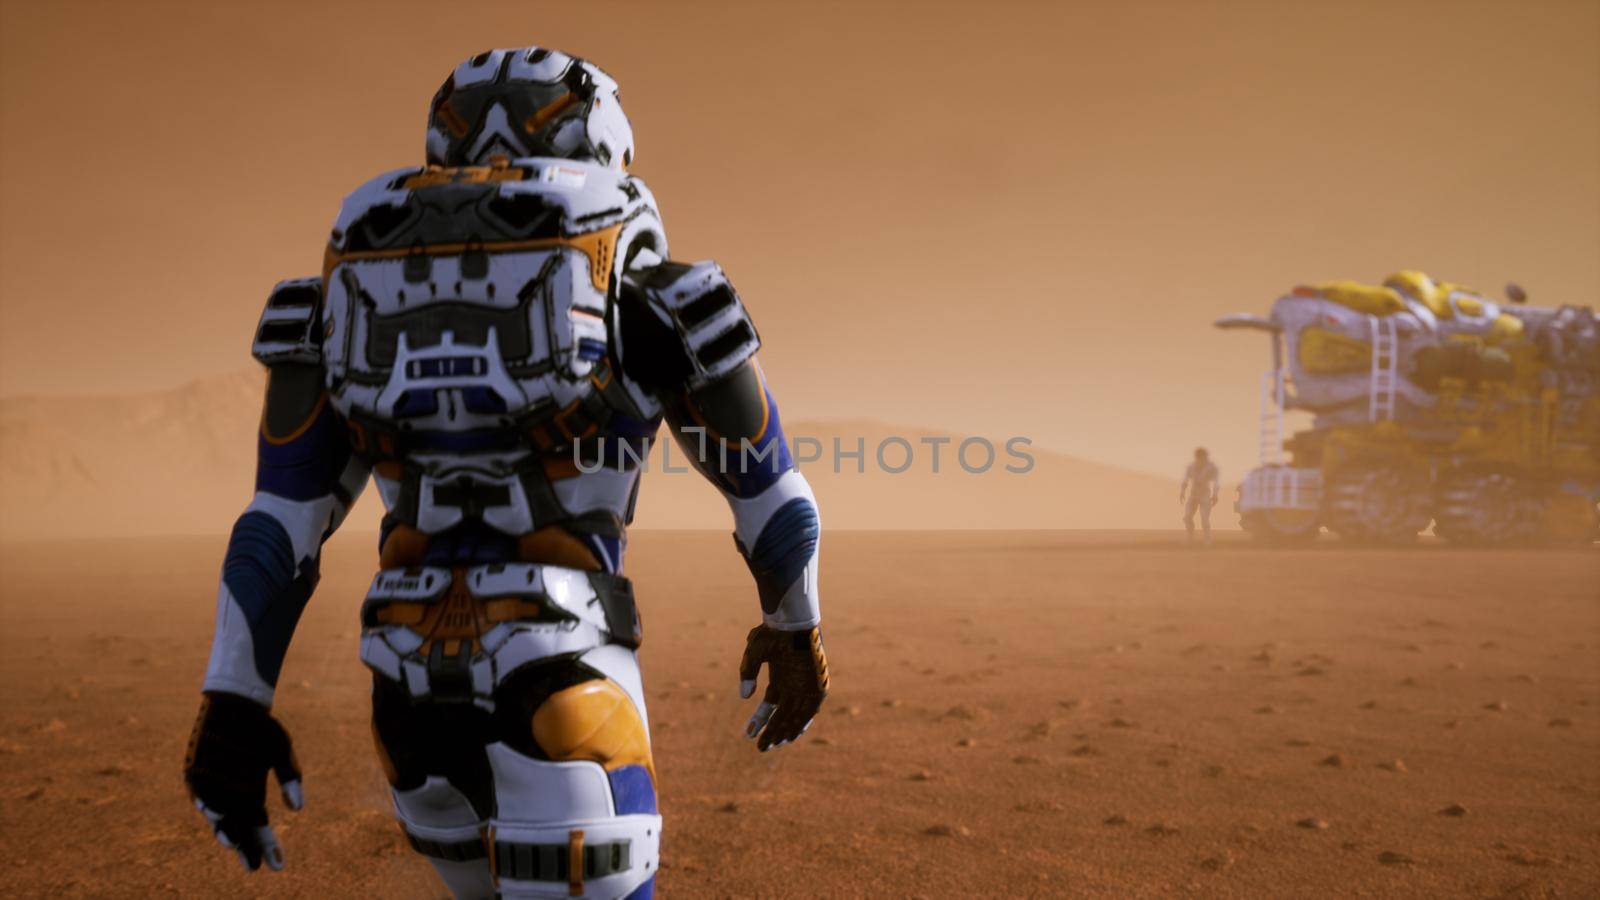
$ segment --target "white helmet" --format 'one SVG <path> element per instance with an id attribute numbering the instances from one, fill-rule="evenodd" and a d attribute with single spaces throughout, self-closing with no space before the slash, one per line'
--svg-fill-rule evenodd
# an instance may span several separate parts
<path id="1" fill-rule="evenodd" d="M 526 47 L 486 51 L 459 64 L 436 93 L 430 108 L 426 147 L 428 163 L 446 166 L 486 165 L 492 157 L 545 156 L 590 161 L 621 170 L 632 163 L 633 133 L 619 102 L 617 83 L 593 63 L 555 51 Z"/>

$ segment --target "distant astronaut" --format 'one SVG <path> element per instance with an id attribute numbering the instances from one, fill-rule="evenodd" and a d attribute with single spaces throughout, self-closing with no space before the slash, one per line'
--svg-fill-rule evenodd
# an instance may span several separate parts
<path id="1" fill-rule="evenodd" d="M 745 730 L 763 752 L 794 740 L 807 729 L 829 688 L 818 604 L 819 513 L 810 488 L 793 464 L 772 393 L 755 358 L 760 339 L 739 296 L 715 262 L 673 262 L 650 189 L 627 171 L 635 150 L 614 81 L 590 62 L 532 47 L 486 52 L 459 64 L 432 100 L 426 144 L 428 165 L 383 174 L 348 195 L 334 224 L 320 275 L 281 282 L 267 300 L 252 352 L 269 369 L 254 498 L 235 525 L 222 568 L 214 640 L 184 774 L 196 806 L 249 869 L 284 867 L 284 853 L 266 820 L 266 772 L 273 769 L 288 807 L 302 806 L 301 775 L 287 733 L 269 712 L 290 638 L 317 582 L 320 550 L 371 477 L 385 507 L 378 572 L 362 605 L 360 657 L 373 672 L 372 729 L 406 839 L 458 897 L 650 897 L 659 863 L 661 817 L 637 653 L 643 634 L 624 560 L 642 465 L 662 421 L 731 506 L 736 547 L 750 568 L 762 611 L 739 664 L 740 696 L 751 697 L 764 664 L 769 684 Z"/>
<path id="2" fill-rule="evenodd" d="M 1209 546 L 1211 542 L 1210 511 L 1217 504 L 1220 487 L 1218 469 L 1209 457 L 1208 451 L 1204 447 L 1195 449 L 1193 460 L 1186 469 L 1183 481 L 1180 487 L 1179 503 L 1185 507 L 1184 520 L 1188 542 L 1192 544 L 1195 538 L 1195 528 L 1194 519 L 1197 511 L 1201 520 L 1204 544 Z"/>

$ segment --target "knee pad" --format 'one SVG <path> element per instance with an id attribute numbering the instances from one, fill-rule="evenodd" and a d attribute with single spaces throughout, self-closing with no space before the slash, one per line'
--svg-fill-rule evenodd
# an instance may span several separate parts
<path id="1" fill-rule="evenodd" d="M 487 843 L 496 887 L 503 897 L 572 897 L 621 898 L 649 888 L 658 867 L 661 818 L 656 813 L 653 782 L 646 764 L 630 763 L 613 767 L 591 759 L 537 761 L 497 741 L 485 748 L 494 776 L 497 812 L 490 824 Z M 574 747 L 598 746 L 624 730 L 605 717 L 592 740 L 580 735 Z M 579 705 L 599 707 L 601 702 L 581 698 Z M 622 738 L 616 745 L 626 748 L 630 742 Z M 571 737 L 565 728 L 556 731 Z"/>

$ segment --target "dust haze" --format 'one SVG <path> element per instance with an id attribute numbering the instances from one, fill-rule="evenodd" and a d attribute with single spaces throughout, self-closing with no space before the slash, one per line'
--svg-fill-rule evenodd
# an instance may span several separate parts
<path id="1" fill-rule="evenodd" d="M 376 172 L 420 161 L 426 100 L 457 59 L 488 47 L 534 42 L 591 57 L 618 78 L 676 257 L 722 263 L 761 328 L 764 362 L 791 434 L 866 446 L 866 471 L 808 466 L 823 518 L 821 591 L 834 691 L 802 742 L 765 756 L 744 742 L 735 668 L 757 601 L 716 493 L 691 474 L 648 473 L 628 551 L 647 634 L 641 651 L 665 824 L 660 889 L 664 896 L 1322 896 L 1600 896 L 1600 553 L 1588 548 L 1452 548 L 1426 535 L 1409 547 L 1253 546 L 1236 529 L 1235 484 L 1257 460 L 1257 393 L 1265 348 L 1209 328 L 1222 313 L 1263 312 L 1292 285 L 1418 268 L 1491 292 L 1516 279 L 1539 305 L 1600 303 L 1600 4 L 1583 0 L 1516 3 L 977 3 L 665 4 L 479 3 L 465 16 L 430 5 L 121 3 L 0 1 L 0 619 L 0 891 L 9 896 L 444 895 L 395 826 L 367 723 L 370 676 L 357 660 L 358 606 L 376 565 L 377 499 L 370 490 L 326 549 L 321 583 L 290 649 L 275 709 L 296 737 L 309 805 L 296 816 L 269 801 L 289 870 L 249 877 L 213 842 L 186 796 L 179 770 L 204 668 L 226 532 L 249 498 L 263 378 L 247 359 L 252 328 L 273 282 L 316 272 L 338 198 Z M 903 474 L 878 470 L 872 453 L 886 438 L 1006 441 L 1029 438 L 1031 472 L 932 470 L 924 454 Z M 1223 472 L 1215 548 L 1184 546 L 1177 479 L 1196 444 L 1210 447 Z"/>

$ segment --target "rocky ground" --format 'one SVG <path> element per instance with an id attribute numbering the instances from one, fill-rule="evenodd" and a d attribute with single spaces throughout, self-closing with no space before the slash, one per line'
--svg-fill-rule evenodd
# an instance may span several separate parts
<path id="1" fill-rule="evenodd" d="M 1098 533 L 829 533 L 824 548 L 826 635 L 836 690 L 803 742 L 763 756 L 741 738 L 735 665 L 756 608 L 747 576 L 725 533 L 636 533 L 629 560 L 646 616 L 644 663 L 667 828 L 659 893 L 682 897 L 1043 896 L 1600 896 L 1600 552 L 1460 551 L 1427 544 L 1403 552 L 1316 547 L 1271 553 L 1228 541 L 1212 551 L 1186 551 L 1169 535 Z M 7 896 L 76 895 L 442 896 L 427 864 L 404 848 L 369 741 L 365 673 L 356 660 L 356 609 L 374 561 L 369 535 L 339 535 L 330 546 L 321 590 L 306 615 L 283 676 L 277 711 L 294 735 L 306 775 L 307 810 L 272 810 L 289 857 L 287 872 L 248 876 L 212 841 L 184 795 L 178 772 L 211 630 L 214 581 L 225 538 L 0 544 L 0 679 L 0 887 Z"/>

